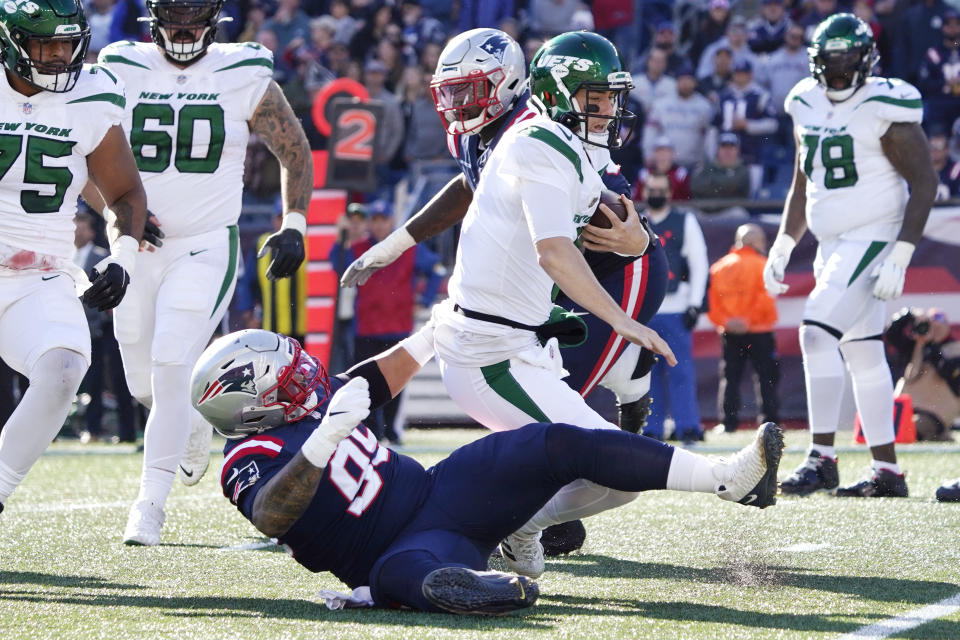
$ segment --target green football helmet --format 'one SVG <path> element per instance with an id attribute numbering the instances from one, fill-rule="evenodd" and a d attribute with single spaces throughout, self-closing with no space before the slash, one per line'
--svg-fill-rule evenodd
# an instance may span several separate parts
<path id="1" fill-rule="evenodd" d="M 90 32 L 80 0 L 7 0 L 0 7 L 0 56 L 5 67 L 34 87 L 53 92 L 66 92 L 71 90 L 76 83 L 83 66 L 90 39 Z M 49 51 L 51 41 L 65 43 L 63 59 L 44 60 L 45 51 Z"/>
<path id="2" fill-rule="evenodd" d="M 866 82 L 879 58 L 871 29 L 868 24 L 853 14 L 842 13 L 830 16 L 819 24 L 814 34 L 808 50 L 811 74 L 825 90 L 828 97 L 835 102 L 841 102 L 849 98 Z"/>
<path id="3" fill-rule="evenodd" d="M 619 148 L 630 135 L 636 116 L 624 108 L 628 93 L 633 87 L 631 74 L 626 71 L 615 46 L 607 39 L 595 33 L 580 31 L 561 34 L 547 41 L 534 56 L 530 66 L 531 101 L 537 102 L 551 119 L 567 126 L 579 137 L 587 143 L 606 148 Z M 598 106 L 591 101 L 591 92 L 602 95 L 614 93 L 612 114 L 600 114 Z M 602 131 L 590 131 L 598 126 L 589 122 L 598 117 L 607 121 Z M 575 94 L 582 89 L 586 91 L 583 105 Z M 628 128 L 625 136 L 622 131 L 624 126 Z"/>

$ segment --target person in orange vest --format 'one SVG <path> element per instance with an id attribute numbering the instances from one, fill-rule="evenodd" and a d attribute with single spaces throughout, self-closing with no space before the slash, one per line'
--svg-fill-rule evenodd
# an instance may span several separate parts
<path id="1" fill-rule="evenodd" d="M 773 330 L 777 317 L 775 302 L 765 289 L 762 274 L 766 258 L 766 237 L 761 227 L 755 224 L 744 224 L 737 228 L 734 245 L 729 253 L 711 266 L 708 293 L 709 306 L 708 317 L 716 325 L 721 336 L 722 351 L 719 394 L 720 398 L 722 430 L 729 433 L 736 430 L 739 424 L 740 394 L 740 382 L 748 360 L 751 362 L 759 382 L 762 415 L 757 418 L 760 422 L 779 422 L 779 401 L 777 389 L 780 373 Z"/>

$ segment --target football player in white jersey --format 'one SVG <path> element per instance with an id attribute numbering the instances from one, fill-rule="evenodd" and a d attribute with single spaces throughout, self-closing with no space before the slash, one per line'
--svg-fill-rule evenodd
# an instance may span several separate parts
<path id="1" fill-rule="evenodd" d="M 800 333 L 812 442 L 806 461 L 780 485 L 783 493 L 802 496 L 821 490 L 841 496 L 907 496 L 907 487 L 894 450 L 893 387 L 881 339 L 885 317 L 884 301 L 901 296 L 907 267 L 923 231 L 939 182 L 930 162 L 926 138 L 921 127 L 922 103 L 918 90 L 903 81 L 870 76 L 877 57 L 870 26 L 851 14 L 836 14 L 819 24 L 809 49 L 812 77 L 801 81 L 787 95 L 785 109 L 793 118 L 797 148 L 795 176 L 787 199 L 778 236 L 771 247 L 764 272 L 766 288 L 774 295 L 785 292 L 784 271 L 795 244 L 808 228 L 820 243 L 814 266 L 816 284 L 806 302 Z M 846 366 L 851 376 L 855 400 L 872 457 L 872 470 L 861 482 L 840 488 L 834 446 Z"/>
<path id="2" fill-rule="evenodd" d="M 122 299 L 132 275 L 146 216 L 146 199 L 131 151 L 120 126 L 125 98 L 123 86 L 107 69 L 82 64 L 91 36 L 79 0 L 35 0 L 31 2 L 7 3 L 0 14 L 0 49 L 5 81 L 0 93 L 0 231 L 0 358 L 30 379 L 29 387 L 0 434 L 0 509 L 63 425 L 90 360 L 90 334 L 78 292 L 87 305 L 104 310 L 112 308 Z M 110 255 L 95 266 L 93 285 L 72 261 L 75 217 L 78 197 L 89 177 L 117 213 Z"/>
<path id="3" fill-rule="evenodd" d="M 115 331 L 120 345 L 127 381 L 133 395 L 151 409 L 145 432 L 143 468 L 139 494 L 131 510 L 123 537 L 127 544 L 156 545 L 160 541 L 165 505 L 179 463 L 184 483 L 195 484 L 207 468 L 212 429 L 190 405 L 189 382 L 191 368 L 207 344 L 232 298 L 237 275 L 243 168 L 248 137 L 255 132 L 277 157 L 281 166 L 283 217 L 282 229 L 269 238 L 263 251 L 274 251 L 269 276 L 280 279 L 294 274 L 304 257 L 305 214 L 313 188 L 312 152 L 299 122 L 272 76 L 272 54 L 254 43 L 225 44 L 213 43 L 223 0 L 147 0 L 152 43 L 117 42 L 101 50 L 99 61 L 124 80 L 128 96 L 124 124 L 147 194 L 150 211 L 163 231 L 162 247 L 138 254 L 138 279 L 116 312 Z"/>

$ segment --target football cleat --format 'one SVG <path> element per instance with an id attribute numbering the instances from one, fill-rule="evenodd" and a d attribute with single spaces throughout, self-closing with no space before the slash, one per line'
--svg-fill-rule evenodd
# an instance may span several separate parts
<path id="1" fill-rule="evenodd" d="M 633 402 L 623 404 L 619 406 L 619 425 L 622 430 L 637 434 L 641 433 L 646 426 L 651 410 L 651 405 L 653 400 L 648 392 L 638 400 Z"/>
<path id="2" fill-rule="evenodd" d="M 203 476 L 208 468 L 210 457 L 210 450 L 212 439 L 212 427 L 205 420 L 195 419 L 187 444 L 179 465 L 179 476 L 184 485 L 191 486 L 197 484 Z"/>
<path id="3" fill-rule="evenodd" d="M 811 450 L 806 459 L 794 472 L 780 483 L 780 489 L 783 494 L 806 496 L 818 491 L 824 491 L 834 495 L 839 484 L 839 479 L 836 460 L 827 456 L 823 456 L 815 450 Z"/>
<path id="4" fill-rule="evenodd" d="M 481 572 L 462 567 L 444 567 L 433 571 L 426 576 L 422 584 L 422 592 L 425 598 L 437 607 L 449 613 L 479 615 L 504 615 L 514 611 L 532 606 L 539 596 L 539 586 L 528 577 L 493 571 Z"/>
<path id="5" fill-rule="evenodd" d="M 960 478 L 951 482 L 946 483 L 937 489 L 936 494 L 936 499 L 941 502 L 960 502 Z M 2 511 L 2 504 L 0 504 L 0 511 Z"/>
<path id="6" fill-rule="evenodd" d="M 549 557 L 568 554 L 581 548 L 585 540 L 586 531 L 581 519 L 547 527 L 543 532 L 540 541 L 544 555 Z"/>
<path id="7" fill-rule="evenodd" d="M 544 551 L 540 541 L 542 532 L 538 532 L 534 537 L 525 537 L 514 533 L 503 540 L 500 544 L 501 555 L 508 566 L 515 573 L 535 579 L 542 575 L 545 569 Z"/>
<path id="8" fill-rule="evenodd" d="M 783 431 L 779 426 L 771 422 L 767 422 L 758 429 L 754 441 L 741 450 L 728 462 L 719 466 L 715 473 L 719 482 L 714 492 L 722 499 L 760 508 L 764 508 L 776 503 L 776 476 L 784 445 Z"/>
<path id="9" fill-rule="evenodd" d="M 154 546 L 159 545 L 163 523 L 166 517 L 163 509 L 146 500 L 138 500 L 131 509 L 125 529 L 123 542 L 127 545 Z"/>
<path id="10" fill-rule="evenodd" d="M 838 488 L 835 494 L 839 497 L 907 497 L 908 491 L 903 474 L 898 474 L 886 469 L 875 469 L 871 468 L 862 480 L 853 485 Z"/>

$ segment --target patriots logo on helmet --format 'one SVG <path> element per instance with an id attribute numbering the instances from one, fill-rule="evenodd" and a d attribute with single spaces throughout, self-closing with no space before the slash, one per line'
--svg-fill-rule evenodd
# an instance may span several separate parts
<path id="1" fill-rule="evenodd" d="M 493 35 L 485 40 L 480 46 L 480 48 L 496 58 L 499 62 L 503 62 L 504 53 L 509 43 L 505 37 L 500 35 Z"/>
<path id="2" fill-rule="evenodd" d="M 256 386 L 254 380 L 253 362 L 249 362 L 226 371 L 210 384 L 197 404 L 202 404 L 207 401 L 222 394 L 231 393 L 241 393 L 256 396 Z"/>

